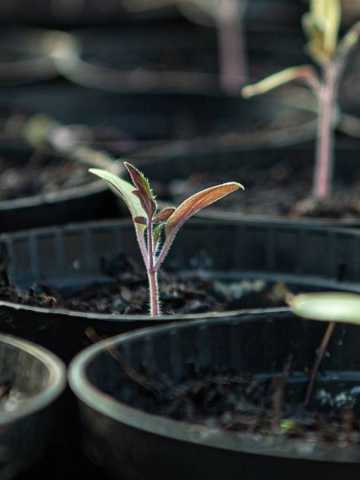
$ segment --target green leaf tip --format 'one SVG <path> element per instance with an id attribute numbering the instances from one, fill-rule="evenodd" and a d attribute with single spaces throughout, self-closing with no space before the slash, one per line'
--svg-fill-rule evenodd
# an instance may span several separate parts
<path id="1" fill-rule="evenodd" d="M 360 325 L 360 295 L 350 293 L 336 292 L 321 292 L 319 293 L 311 293 L 295 295 L 290 298 L 288 303 L 293 313 L 303 318 L 308 319 L 327 322 L 347 323 L 351 324 Z"/>
<path id="2" fill-rule="evenodd" d="M 134 193 L 134 186 L 130 183 L 126 181 L 114 174 L 105 170 L 90 168 L 89 172 L 104 180 L 113 192 L 122 199 L 127 206 L 129 210 L 134 221 L 137 218 L 143 217 L 147 217 L 146 211 L 144 209 L 141 203 L 139 198 Z M 139 229 L 145 227 L 141 224 L 135 222 Z"/>

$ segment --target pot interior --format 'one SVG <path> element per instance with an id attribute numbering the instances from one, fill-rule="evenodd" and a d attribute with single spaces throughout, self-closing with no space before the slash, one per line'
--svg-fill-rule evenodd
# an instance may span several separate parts
<path id="1" fill-rule="evenodd" d="M 101 403 L 101 398 L 110 398 L 115 401 L 108 413 L 113 419 L 134 427 L 182 440 L 196 438 L 196 442 L 232 450 L 266 454 L 270 455 L 349 462 L 355 459 L 358 434 L 354 434 L 354 443 L 345 448 L 339 449 L 336 443 L 307 439 L 288 436 L 282 431 L 275 434 L 271 426 L 268 432 L 252 432 L 250 427 L 234 430 L 224 428 L 214 420 L 232 412 L 227 411 L 226 396 L 238 395 L 239 383 L 244 382 L 247 388 L 256 388 L 267 383 L 273 388 L 273 380 L 280 380 L 291 357 L 291 365 L 285 385 L 282 391 L 283 401 L 278 412 L 281 426 L 302 417 L 304 397 L 310 371 L 325 328 L 324 324 L 297 319 L 289 314 L 280 318 L 270 317 L 253 319 L 195 322 L 133 334 L 108 342 L 109 348 L 99 348 L 89 356 L 83 373 L 90 383 L 82 399 L 94 406 L 94 402 L 99 401 L 99 409 L 105 414 L 108 408 L 107 401 Z M 308 411 L 317 410 L 326 417 L 326 412 L 333 409 L 342 412 L 350 405 L 353 413 L 358 416 L 360 404 L 360 360 L 356 345 L 360 331 L 354 326 L 338 326 L 328 348 L 328 353 L 323 362 Z M 198 392 L 210 381 L 222 382 L 224 399 L 213 397 L 206 402 Z M 176 409 L 175 403 L 185 399 L 191 386 L 197 388 L 197 393 L 189 401 L 193 401 L 193 409 L 190 414 L 185 407 Z M 284 408 L 293 405 L 293 418 Z M 142 413 L 137 419 L 133 410 L 131 415 L 126 407 Z M 159 425 L 159 417 L 166 418 L 169 423 Z M 266 406 L 274 415 L 274 405 Z M 265 408 L 260 397 L 258 406 Z M 240 399 L 237 408 L 242 412 Z M 86 397 L 92 391 L 95 397 Z"/>

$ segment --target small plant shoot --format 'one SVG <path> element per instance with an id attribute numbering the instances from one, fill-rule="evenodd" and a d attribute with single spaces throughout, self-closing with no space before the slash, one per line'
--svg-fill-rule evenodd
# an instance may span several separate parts
<path id="1" fill-rule="evenodd" d="M 310 12 L 303 16 L 303 28 L 308 40 L 307 50 L 310 56 L 320 69 L 320 75 L 314 67 L 310 65 L 297 66 L 286 69 L 254 84 L 244 87 L 242 91 L 244 97 L 250 97 L 265 93 L 287 83 L 297 80 L 306 84 L 316 96 L 318 104 L 318 125 L 316 158 L 313 179 L 313 197 L 317 200 L 323 200 L 331 195 L 334 165 L 334 135 L 338 106 L 338 94 L 339 84 L 350 53 L 357 43 L 360 35 L 360 22 L 355 24 L 339 41 L 339 31 L 341 19 L 341 0 L 311 0 Z"/>
<path id="2" fill-rule="evenodd" d="M 311 372 L 310 379 L 305 398 L 305 406 L 309 403 L 321 362 L 324 356 L 337 323 L 344 323 L 360 325 L 360 295 L 345 293 L 311 293 L 298 295 L 289 297 L 288 302 L 291 309 L 295 314 L 303 318 L 325 322 L 329 322 L 318 351 L 317 357 Z"/>
<path id="3" fill-rule="evenodd" d="M 193 195 L 180 204 L 177 208 L 167 207 L 159 211 L 156 199 L 148 180 L 137 168 L 128 162 L 123 163 L 130 177 L 132 184 L 107 171 L 98 169 L 90 169 L 89 171 L 104 180 L 113 191 L 124 201 L 130 212 L 135 230 L 138 243 L 147 273 L 149 290 L 150 315 L 154 317 L 161 314 L 159 298 L 158 275 L 159 270 L 168 254 L 178 232 L 185 222 L 201 210 L 211 205 L 230 194 L 245 187 L 235 182 L 230 182 L 208 188 Z"/>
<path id="4" fill-rule="evenodd" d="M 194 18 L 205 16 L 212 18 L 216 25 L 218 37 L 218 52 L 222 88 L 229 94 L 238 94 L 241 87 L 248 81 L 248 70 L 244 29 L 244 17 L 248 0 L 124 0 L 129 10 L 145 10 L 175 5 L 187 16 Z"/>

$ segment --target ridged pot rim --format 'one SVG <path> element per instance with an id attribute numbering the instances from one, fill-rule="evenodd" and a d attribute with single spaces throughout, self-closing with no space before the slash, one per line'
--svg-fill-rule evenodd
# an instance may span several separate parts
<path id="1" fill-rule="evenodd" d="M 90 313 L 61 308 L 49 308 L 7 301 L 0 299 L 0 308 L 11 309 L 17 311 L 32 312 L 52 316 L 61 316 L 67 318 L 97 319 L 109 324 L 114 323 L 122 324 L 128 322 L 140 323 L 147 320 L 150 326 L 152 322 L 159 323 L 169 323 L 182 321 L 242 317 L 246 314 L 267 312 L 272 313 L 289 311 L 288 307 L 277 307 L 229 310 L 221 312 L 211 311 L 200 313 L 177 314 L 169 315 L 164 314 L 153 318 L 146 314 L 138 314 Z M 333 278 L 326 278 L 312 274 L 294 273 L 283 273 L 249 270 L 245 270 L 228 272 L 216 269 L 210 272 L 214 276 L 234 278 L 239 277 L 247 279 L 283 282 L 287 284 L 292 284 L 325 288 L 330 290 L 351 291 L 360 291 L 360 287 L 353 282 L 339 282 Z M 28 230 L 5 233 L 0 236 L 0 241 L 6 245 L 8 242 L 26 237 L 30 240 L 50 234 L 52 235 L 63 234 L 94 229 L 119 228 L 132 229 L 132 223 L 127 219 L 113 220 L 72 223 L 62 226 L 44 227 Z M 308 224 L 300 226 L 306 231 L 315 232 L 325 231 L 330 234 L 341 235 L 354 235 L 354 238 L 360 237 L 360 232 L 356 229 L 325 228 L 317 225 Z M 232 227 L 233 223 L 223 220 L 211 221 L 199 218 L 191 221 L 189 227 L 199 228 L 217 225 Z M 262 223 L 248 221 L 249 225 L 257 225 L 269 227 L 273 225 L 282 229 L 287 230 L 289 223 L 285 221 L 277 223 L 269 220 Z M 0 313 L 6 317 L 6 310 Z M 240 226 L 242 222 L 234 222 Z"/>

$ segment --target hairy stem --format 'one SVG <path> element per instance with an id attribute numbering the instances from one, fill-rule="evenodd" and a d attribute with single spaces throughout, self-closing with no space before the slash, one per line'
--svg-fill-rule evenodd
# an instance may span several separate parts
<path id="1" fill-rule="evenodd" d="M 329 64 L 324 71 L 324 80 L 319 92 L 319 111 L 318 128 L 317 147 L 313 189 L 313 194 L 315 198 L 321 200 L 327 197 L 331 194 L 334 163 L 334 136 L 338 78 L 339 71 L 334 64 Z"/>
<path id="2" fill-rule="evenodd" d="M 146 269 L 148 270 L 149 266 L 148 265 L 148 253 L 144 237 L 144 234 L 137 229 L 135 225 L 135 230 L 136 236 L 141 253 Z"/>
<path id="3" fill-rule="evenodd" d="M 306 407 L 310 401 L 318 371 L 323 358 L 330 340 L 336 325 L 336 322 L 330 322 L 328 326 L 322 340 L 320 347 L 318 351 L 317 356 L 315 363 L 311 372 L 310 379 L 307 389 L 304 404 Z"/>
<path id="4" fill-rule="evenodd" d="M 218 34 L 219 62 L 220 60 L 221 81 L 223 88 L 230 94 L 238 93 L 241 87 L 247 80 L 248 75 L 247 70 L 247 64 L 245 40 L 245 35 L 243 29 L 243 20 L 244 12 L 247 0 L 218 0 L 217 22 Z"/>
<path id="5" fill-rule="evenodd" d="M 147 236 L 148 248 L 147 247 L 148 257 L 148 265 L 147 270 L 149 289 L 149 293 L 150 313 L 151 317 L 155 317 L 161 314 L 160 307 L 159 297 L 158 274 L 158 270 L 155 264 L 154 239 L 153 232 L 153 223 L 151 218 L 148 222 Z"/>

